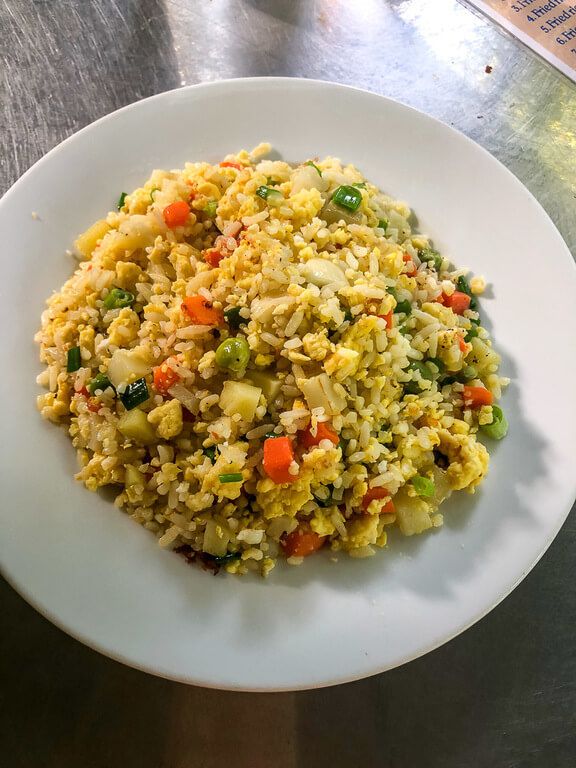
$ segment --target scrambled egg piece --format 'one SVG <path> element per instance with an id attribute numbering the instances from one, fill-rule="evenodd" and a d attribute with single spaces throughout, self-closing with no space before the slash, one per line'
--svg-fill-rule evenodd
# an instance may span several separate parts
<path id="1" fill-rule="evenodd" d="M 135 262 L 119 261 L 115 265 L 116 277 L 114 282 L 116 286 L 129 291 L 141 278 L 142 273 L 140 267 Z"/>
<path id="2" fill-rule="evenodd" d="M 299 475 L 295 481 L 289 484 L 278 485 L 268 478 L 261 479 L 257 484 L 256 493 L 258 503 L 263 510 L 263 516 L 269 519 L 279 517 L 283 515 L 293 517 L 298 513 L 304 504 L 313 498 L 311 485 L 326 484 L 334 482 L 338 477 L 343 469 L 340 463 L 340 451 L 335 448 L 327 450 L 316 448 L 304 455 L 300 469 Z"/>
<path id="3" fill-rule="evenodd" d="M 314 515 L 310 520 L 310 528 L 316 533 L 321 536 L 330 536 L 336 531 L 335 526 L 330 518 L 324 510 L 317 510 Z"/>
<path id="4" fill-rule="evenodd" d="M 347 530 L 348 536 L 347 540 L 343 541 L 343 549 L 348 550 L 362 548 L 376 543 L 379 535 L 378 529 L 379 527 L 379 521 L 378 516 L 370 515 L 367 516 L 363 515 L 354 518 L 347 523 Z"/>
<path id="5" fill-rule="evenodd" d="M 172 399 L 152 410 L 148 415 L 148 421 L 155 426 L 159 436 L 165 439 L 169 439 L 176 436 L 181 432 L 183 427 L 182 406 L 178 400 Z"/>
<path id="6" fill-rule="evenodd" d="M 137 313 L 128 307 L 121 309 L 117 317 L 111 323 L 108 330 L 109 339 L 112 344 L 125 347 L 137 338 L 140 322 Z M 122 329 L 126 330 L 127 334 L 122 333 Z"/>
<path id="7" fill-rule="evenodd" d="M 342 381 L 348 377 L 354 376 L 358 368 L 360 361 L 360 352 L 342 345 L 337 345 L 335 353 L 331 355 L 324 363 L 324 369 L 329 375 L 333 375 L 337 381 Z"/>
<path id="8" fill-rule="evenodd" d="M 486 448 L 471 435 L 452 434 L 447 430 L 439 430 L 441 452 L 447 456 L 450 462 L 447 472 L 447 476 L 450 487 L 454 490 L 469 488 L 473 490 L 482 480 L 487 473 L 489 462 L 489 456 Z"/>
<path id="9" fill-rule="evenodd" d="M 263 515 L 267 520 L 285 515 L 294 517 L 305 503 L 313 499 L 310 487 L 310 477 L 301 476 L 288 486 L 284 485 L 279 485 L 269 478 L 262 479 L 257 483 L 256 492 L 257 501 L 263 511 Z"/>

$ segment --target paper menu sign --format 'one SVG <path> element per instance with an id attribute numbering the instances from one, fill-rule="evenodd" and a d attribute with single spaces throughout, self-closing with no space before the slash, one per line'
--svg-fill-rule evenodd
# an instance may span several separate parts
<path id="1" fill-rule="evenodd" d="M 466 0 L 488 15 L 546 60 L 576 82 L 576 0 Z"/>

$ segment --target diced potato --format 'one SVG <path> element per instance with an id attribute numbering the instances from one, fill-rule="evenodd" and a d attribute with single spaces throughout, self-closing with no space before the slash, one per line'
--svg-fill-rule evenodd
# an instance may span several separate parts
<path id="1" fill-rule="evenodd" d="M 102 219 L 97 221 L 92 225 L 82 234 L 75 240 L 75 249 L 86 259 L 90 258 L 98 243 L 111 228 L 105 219 Z"/>
<path id="2" fill-rule="evenodd" d="M 157 439 L 156 434 L 152 426 L 148 421 L 146 414 L 141 410 L 136 408 L 126 412 L 119 418 L 118 425 L 119 431 L 126 437 L 137 442 L 144 444 L 148 444 L 152 443 Z"/>
<path id="3" fill-rule="evenodd" d="M 113 385 L 117 388 L 120 384 L 129 382 L 147 375 L 151 372 L 151 367 L 145 359 L 142 352 L 137 349 L 125 350 L 127 349 L 118 349 L 113 354 L 109 363 L 107 374 Z"/>
<path id="4" fill-rule="evenodd" d="M 206 524 L 203 543 L 203 550 L 209 554 L 220 557 L 226 554 L 229 540 L 229 533 L 225 528 L 213 520 L 209 520 Z"/>
<path id="5" fill-rule="evenodd" d="M 281 382 L 274 374 L 268 371 L 250 371 L 246 374 L 252 383 L 261 389 L 268 403 L 273 402 L 279 395 L 281 388 Z"/>
<path id="6" fill-rule="evenodd" d="M 231 416 L 238 414 L 246 421 L 252 421 L 262 393 L 262 388 L 244 382 L 228 381 L 224 383 L 220 399 L 220 404 L 223 411 L 226 415 Z"/>
<path id="7" fill-rule="evenodd" d="M 303 392 L 310 410 L 314 408 L 322 407 L 328 415 L 336 415 L 340 413 L 345 406 L 345 400 L 337 394 L 333 384 L 327 374 L 324 373 L 317 376 L 306 379 L 299 379 L 297 383 L 299 387 Z"/>
<path id="8" fill-rule="evenodd" d="M 128 487 L 132 487 L 138 485 L 144 485 L 146 481 L 144 476 L 137 468 L 132 465 L 127 465 L 125 468 L 125 485 Z"/>
<path id="9" fill-rule="evenodd" d="M 427 504 L 421 499 L 417 497 L 410 497 L 405 489 L 401 489 L 394 499 L 398 524 L 401 531 L 405 536 L 410 536 L 421 533 L 432 526 Z"/>
<path id="10" fill-rule="evenodd" d="M 115 245 L 127 250 L 134 250 L 152 245 L 157 235 L 161 233 L 161 228 L 158 223 L 158 221 L 149 215 L 145 215 L 135 214 L 121 224 L 119 228 Z"/>
<path id="11" fill-rule="evenodd" d="M 360 210 L 353 212 L 341 207 L 331 200 L 329 200 L 324 206 L 318 216 L 325 221 L 329 225 L 336 223 L 342 220 L 344 220 L 346 224 L 362 224 L 362 215 Z"/>

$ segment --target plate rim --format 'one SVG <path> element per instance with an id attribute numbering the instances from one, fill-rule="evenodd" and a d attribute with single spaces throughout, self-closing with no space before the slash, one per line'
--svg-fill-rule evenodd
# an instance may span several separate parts
<path id="1" fill-rule="evenodd" d="M 371 677 L 411 662 L 450 642 L 486 616 L 508 597 L 541 560 L 562 528 L 572 509 L 573 500 L 564 511 L 560 510 L 551 532 L 538 548 L 538 553 L 529 564 L 521 569 L 518 577 L 501 592 L 497 599 L 449 632 L 414 652 L 398 658 L 394 663 L 373 664 L 370 673 L 358 672 L 320 681 L 293 685 L 251 686 L 216 683 L 197 677 L 173 674 L 165 669 L 144 665 L 95 641 L 83 633 L 75 631 L 34 597 L 0 562 L 0 573 L 17 593 L 44 618 L 73 639 L 111 659 L 134 669 L 172 681 L 213 689 L 240 692 L 285 692 L 325 688 Z M 536 197 L 514 173 L 484 147 L 456 128 L 434 116 L 395 98 L 347 84 L 311 78 L 264 76 L 219 79 L 166 90 L 132 102 L 101 116 L 68 136 L 35 161 L 5 192 L 0 199 L 0 209 L 9 201 L 12 194 L 40 167 L 66 148 L 71 142 L 124 112 L 132 110 L 143 104 L 159 100 L 176 93 L 190 93 L 222 87 L 242 87 L 265 82 L 306 88 L 325 87 L 356 92 L 373 99 L 384 100 L 436 123 L 459 140 L 463 140 L 501 172 L 505 171 L 520 191 L 537 206 L 562 243 L 565 256 L 576 274 L 576 265 L 569 248 L 562 235 L 546 210 Z M 576 498 L 576 478 L 574 478 L 571 499 Z"/>

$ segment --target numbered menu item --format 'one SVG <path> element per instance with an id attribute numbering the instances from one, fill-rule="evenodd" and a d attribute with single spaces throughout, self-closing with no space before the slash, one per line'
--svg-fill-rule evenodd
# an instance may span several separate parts
<path id="1" fill-rule="evenodd" d="M 571 79 L 576 81 L 576 2 L 572 0 L 469 0 L 471 4 L 487 14 Z"/>

